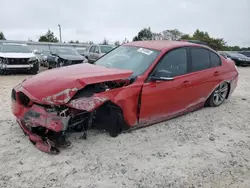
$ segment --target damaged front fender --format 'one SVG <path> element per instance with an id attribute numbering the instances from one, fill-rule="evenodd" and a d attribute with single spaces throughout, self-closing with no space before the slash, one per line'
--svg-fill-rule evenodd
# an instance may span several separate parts
<path id="1" fill-rule="evenodd" d="M 81 98 L 70 101 L 67 105 L 69 107 L 80 110 L 84 110 L 90 112 L 97 108 L 110 99 L 107 98 L 109 97 L 95 96 L 91 96 L 93 97 Z"/>
<path id="2" fill-rule="evenodd" d="M 54 104 L 65 104 L 70 101 L 70 100 L 72 97 L 78 90 L 77 88 L 69 88 L 67 89 L 66 89 L 58 93 L 47 97 L 42 99 L 45 103 Z"/>

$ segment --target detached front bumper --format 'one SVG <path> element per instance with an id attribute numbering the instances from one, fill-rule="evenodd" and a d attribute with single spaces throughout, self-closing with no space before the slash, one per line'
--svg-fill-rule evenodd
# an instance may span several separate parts
<path id="1" fill-rule="evenodd" d="M 35 145 L 37 149 L 41 150 L 41 151 L 53 154 L 58 154 L 59 150 L 57 149 L 58 143 L 58 138 L 61 139 L 61 135 L 67 128 L 69 120 L 69 117 L 64 117 L 57 114 L 56 112 L 50 111 L 44 107 L 36 104 L 28 103 L 22 103 L 25 101 L 24 96 L 21 92 L 15 92 L 15 90 L 12 90 L 12 111 L 16 118 L 19 125 L 23 131 L 29 138 L 30 141 Z"/>
<path id="2" fill-rule="evenodd" d="M 20 127 L 23 131 L 25 135 L 27 135 L 32 144 L 34 144 L 36 148 L 43 152 L 54 154 L 59 154 L 60 151 L 55 147 L 54 143 L 49 140 L 42 137 L 32 132 L 28 126 L 27 128 L 25 121 L 24 123 L 21 119 L 17 119 L 17 121 Z"/>

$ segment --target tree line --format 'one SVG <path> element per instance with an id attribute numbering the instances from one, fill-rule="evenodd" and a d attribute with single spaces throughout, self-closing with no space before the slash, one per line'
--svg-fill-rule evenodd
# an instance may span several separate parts
<path id="1" fill-rule="evenodd" d="M 141 29 L 138 33 L 133 39 L 133 41 L 154 40 L 177 40 L 181 39 L 190 40 L 198 40 L 206 43 L 215 50 L 220 51 L 218 50 L 225 51 L 233 51 L 250 50 L 250 47 L 246 48 L 242 48 L 238 46 L 228 46 L 226 42 L 223 38 L 216 38 L 212 37 L 207 33 L 209 32 L 201 31 L 198 29 L 192 34 L 186 34 L 182 32 L 177 29 L 169 30 L 162 30 L 164 31 L 158 33 L 152 32 L 150 26 L 149 28 L 145 28 Z M 40 36 L 38 41 L 41 42 L 59 42 L 58 38 L 57 38 L 51 30 L 48 30 L 46 33 Z M 129 42 L 126 38 L 121 42 L 119 41 L 115 41 L 115 45 L 117 46 L 121 44 Z M 0 31 L 0 40 L 6 40 L 5 36 L 4 36 L 3 32 Z M 109 42 L 105 37 L 102 43 L 99 44 L 109 44 Z M 71 43 L 84 43 L 77 40 L 76 41 L 71 40 L 67 42 Z M 93 44 L 93 41 L 89 41 L 88 44 Z M 31 41 L 30 38 L 29 41 Z"/>
<path id="2" fill-rule="evenodd" d="M 186 34 L 182 32 L 177 29 L 169 30 L 164 30 L 160 33 L 156 33 L 152 32 L 150 26 L 149 28 L 145 28 L 139 31 L 137 35 L 133 38 L 133 41 L 152 40 L 181 40 L 179 39 L 188 40 L 196 40 L 201 41 L 206 43 L 212 48 L 215 50 L 220 51 L 218 50 L 225 51 L 233 51 L 250 50 L 250 47 L 246 48 L 242 48 L 238 46 L 228 46 L 226 42 L 223 38 L 217 38 L 211 37 L 208 33 L 208 32 L 201 31 L 198 29 L 192 34 Z"/>

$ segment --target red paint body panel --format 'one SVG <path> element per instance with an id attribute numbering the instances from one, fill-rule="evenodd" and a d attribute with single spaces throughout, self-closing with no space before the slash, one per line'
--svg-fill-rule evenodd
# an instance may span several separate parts
<path id="1" fill-rule="evenodd" d="M 70 101 L 67 105 L 67 106 L 81 110 L 92 111 L 107 101 L 110 101 L 118 105 L 123 111 L 124 118 L 128 125 L 136 125 L 137 123 L 137 109 L 138 99 L 141 88 L 141 84 L 134 84 L 123 87 L 107 91 L 103 93 L 94 94 L 94 96 L 87 98 L 81 98 L 74 100 Z"/>
<path id="2" fill-rule="evenodd" d="M 83 88 L 89 84 L 98 83 L 106 81 L 123 79 L 127 78 L 132 75 L 133 72 L 129 70 L 109 69 L 102 66 L 98 66 L 86 63 L 80 64 L 45 71 L 36 75 L 22 83 L 22 87 L 26 90 L 26 94 L 31 98 L 38 101 L 42 101 L 42 103 L 49 104 L 53 103 L 58 104 L 63 104 L 67 103 L 70 99 L 78 90 Z"/>
<path id="3" fill-rule="evenodd" d="M 195 110 L 203 107 L 206 101 L 214 90 L 220 84 L 224 81 L 227 81 L 231 86 L 230 95 L 237 85 L 238 79 L 238 73 L 233 62 L 232 61 L 221 58 L 222 64 L 221 66 L 208 69 L 200 71 L 194 72 L 181 76 L 175 77 L 174 81 L 167 81 L 149 82 L 144 83 L 142 91 L 142 95 L 141 110 L 139 119 L 140 119 L 139 123 L 145 125 L 153 124 L 154 123 L 164 121 L 172 118 Z M 165 52 L 160 55 L 160 56 L 164 56 Z M 195 44 L 189 46 L 197 46 Z M 151 67 L 155 67 L 154 63 Z M 150 72 L 148 70 L 148 75 Z"/>
<path id="4" fill-rule="evenodd" d="M 48 113 L 43 107 L 36 105 L 32 105 L 32 107 L 28 108 L 21 105 L 18 102 L 12 101 L 12 111 L 18 120 L 20 120 L 24 122 L 28 125 L 32 127 L 35 127 L 40 126 L 45 127 L 56 132 L 59 132 L 63 130 L 67 125 L 67 118 L 58 116 L 56 113 Z M 31 115 L 32 113 L 39 114 L 39 116 L 33 116 Z"/>

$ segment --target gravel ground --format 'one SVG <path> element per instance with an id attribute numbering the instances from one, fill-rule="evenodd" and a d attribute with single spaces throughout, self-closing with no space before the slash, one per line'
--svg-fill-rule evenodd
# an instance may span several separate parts
<path id="1" fill-rule="evenodd" d="M 238 86 L 230 99 L 221 106 L 216 108 L 206 108 L 166 122 L 124 134 L 112 139 L 108 134 L 95 131 L 91 131 L 86 141 L 78 139 L 79 134 L 71 135 L 72 147 L 61 151 L 60 155 L 54 156 L 43 153 L 34 148 L 23 134 L 15 121 L 10 109 L 10 91 L 15 84 L 25 78 L 25 75 L 9 76 L 0 76 L 1 103 L 0 108 L 0 187 L 27 188 L 37 188 L 43 187 L 50 188 L 59 187 L 76 188 L 85 187 L 94 188 L 99 187 L 104 188 L 131 187 L 135 188 L 160 187 L 192 188 L 201 187 L 238 187 L 242 188 L 250 186 L 250 88 L 250 68 L 239 68 L 240 77 Z"/>

